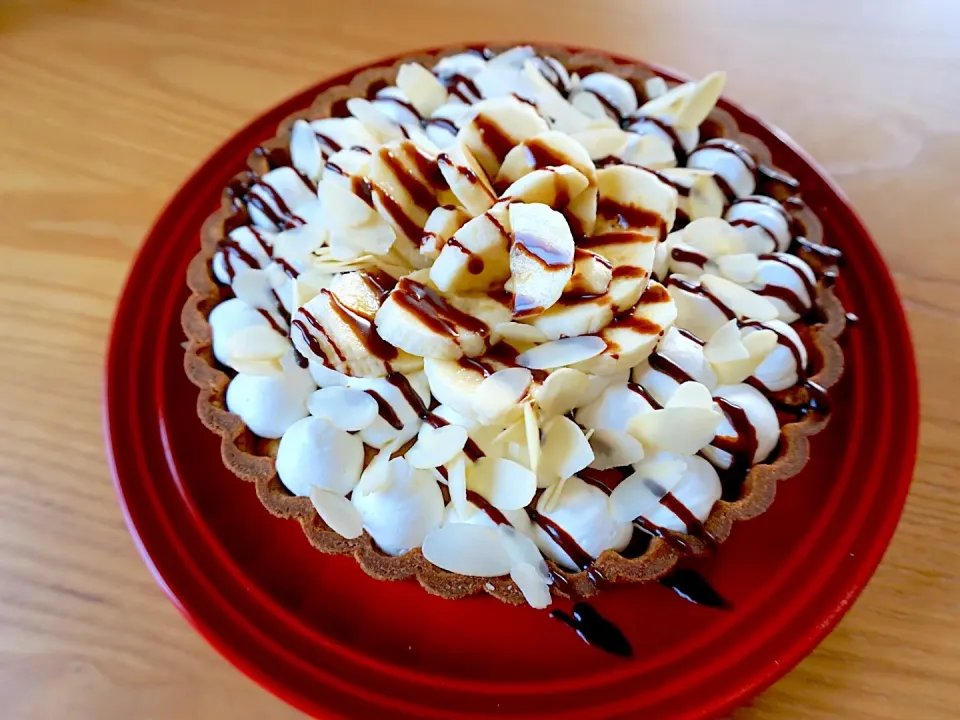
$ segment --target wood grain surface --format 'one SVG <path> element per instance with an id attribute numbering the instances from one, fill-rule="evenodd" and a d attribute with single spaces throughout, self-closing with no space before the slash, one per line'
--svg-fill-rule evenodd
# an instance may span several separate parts
<path id="1" fill-rule="evenodd" d="M 798 668 L 735 716 L 738 720 L 769 718 L 951 718 L 960 715 L 960 454 L 960 366 L 952 353 L 960 353 L 960 198 L 955 178 L 960 162 L 960 5 L 950 0 L 881 0 L 797 2 L 585 0 L 459 2 L 444 0 L 337 2 L 326 0 L 0 0 L 0 486 L 0 716 L 6 720 L 292 718 L 300 715 L 243 677 L 191 630 L 153 582 L 124 528 L 109 479 L 100 427 L 102 365 L 111 317 L 124 276 L 150 223 L 181 182 L 217 145 L 257 113 L 319 78 L 388 53 L 449 42 L 524 39 L 574 43 L 632 54 L 697 75 L 719 67 L 729 71 L 728 95 L 787 131 L 834 175 L 859 210 L 892 267 L 909 316 L 921 373 L 923 420 L 920 458 L 910 499 L 893 544 L 865 593 L 831 636 Z"/>

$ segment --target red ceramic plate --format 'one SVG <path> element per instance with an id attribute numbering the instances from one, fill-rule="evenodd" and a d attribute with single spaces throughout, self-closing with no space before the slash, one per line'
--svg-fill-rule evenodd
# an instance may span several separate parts
<path id="1" fill-rule="evenodd" d="M 414 582 L 379 582 L 363 574 L 352 558 L 324 556 L 310 547 L 297 524 L 269 517 L 250 486 L 223 470 L 216 437 L 204 429 L 195 415 L 196 391 L 183 374 L 179 311 L 187 295 L 183 275 L 198 246 L 201 223 L 217 206 L 221 190 L 256 145 L 274 135 L 279 121 L 329 86 L 349 81 L 349 72 L 299 94 L 260 117 L 220 148 L 180 190 L 156 223 L 134 265 L 117 312 L 106 371 L 105 417 L 108 451 L 127 523 L 156 579 L 188 620 L 226 657 L 262 685 L 303 710 L 320 717 L 606 717 L 705 718 L 724 715 L 786 673 L 828 633 L 856 597 L 879 562 L 897 523 L 914 466 L 918 413 L 914 361 L 905 320 L 886 267 L 859 220 L 833 184 L 783 135 L 728 102 L 721 103 L 746 131 L 768 144 L 775 163 L 800 179 L 805 198 L 824 223 L 826 238 L 850 258 L 838 287 L 845 305 L 862 319 L 844 338 L 848 371 L 833 393 L 835 413 L 828 430 L 813 440 L 812 457 L 804 472 L 781 485 L 773 508 L 758 519 L 738 525 L 728 543 L 696 567 L 733 605 L 732 611 L 717 611 L 686 603 L 658 584 L 611 589 L 597 597 L 595 607 L 623 630 L 635 648 L 629 661 L 592 649 L 549 614 L 483 597 L 448 602 L 428 595 Z"/>

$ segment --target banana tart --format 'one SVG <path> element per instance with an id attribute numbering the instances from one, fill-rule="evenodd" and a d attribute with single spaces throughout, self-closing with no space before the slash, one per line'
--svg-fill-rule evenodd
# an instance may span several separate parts
<path id="1" fill-rule="evenodd" d="M 238 477 L 252 482 L 269 512 L 298 521 L 318 551 L 353 555 L 369 574 L 382 579 L 417 577 L 428 591 L 451 598 L 482 592 L 543 608 L 556 596 L 587 596 L 609 583 L 649 581 L 664 576 L 682 556 L 709 553 L 728 536 L 735 521 L 757 516 L 771 505 L 777 482 L 798 473 L 809 456 L 808 438 L 830 418 L 827 391 L 841 376 L 844 358 L 836 341 L 846 319 L 832 288 L 842 257 L 823 242 L 822 227 L 792 178 L 773 168 L 768 150 L 717 107 L 725 75 L 675 85 L 647 70 L 590 55 L 516 47 L 425 56 L 360 73 L 349 86 L 330 88 L 309 108 L 289 118 L 224 191 L 221 208 L 205 224 L 202 247 L 188 271 L 191 296 L 183 309 L 186 373 L 199 388 L 199 419 L 221 437 L 223 462 Z"/>

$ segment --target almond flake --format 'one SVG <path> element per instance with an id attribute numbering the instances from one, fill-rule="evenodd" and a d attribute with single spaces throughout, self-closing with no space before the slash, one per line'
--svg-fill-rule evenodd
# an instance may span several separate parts
<path id="1" fill-rule="evenodd" d="M 439 81 L 435 75 L 418 63 L 405 63 L 399 68 L 396 84 L 422 116 L 429 117 L 439 107 L 447 101 L 448 91 Z"/>
<path id="2" fill-rule="evenodd" d="M 629 138 L 629 134 L 618 128 L 586 130 L 572 135 L 573 139 L 580 143 L 588 152 L 592 160 L 597 160 L 611 156 L 618 156 L 625 147 Z M 593 96 L 589 92 L 586 96 Z"/>
<path id="3" fill-rule="evenodd" d="M 294 168 L 309 178 L 315 181 L 319 178 L 323 171 L 322 161 L 323 155 L 315 132 L 307 121 L 301 119 L 296 121 L 291 129 L 289 147 L 290 156 Z"/>
<path id="4" fill-rule="evenodd" d="M 276 302 L 272 294 L 273 288 L 266 272 L 258 269 L 243 269 L 238 271 L 232 281 L 231 286 L 236 297 L 255 308 L 270 310 L 276 309 Z"/>
<path id="5" fill-rule="evenodd" d="M 729 280 L 710 274 L 704 274 L 701 278 L 701 283 L 733 312 L 742 317 L 764 321 L 777 319 L 778 315 L 777 308 L 767 299 Z"/>
<path id="6" fill-rule="evenodd" d="M 521 323 L 512 322 L 500 323 L 494 327 L 494 332 L 502 340 L 514 343 L 541 343 L 548 340 L 547 336 L 540 330 L 533 326 Z"/>
<path id="7" fill-rule="evenodd" d="M 524 426 L 526 438 L 526 444 L 529 456 L 529 467 L 535 474 L 538 472 L 541 455 L 539 420 L 538 415 L 532 404 L 528 402 L 524 404 L 523 408 L 524 414 Z"/>
<path id="8" fill-rule="evenodd" d="M 226 345 L 226 352 L 229 364 L 233 367 L 238 363 L 279 362 L 280 358 L 291 348 L 288 340 L 270 327 L 261 325 L 251 325 L 238 330 L 229 336 Z"/>
<path id="9" fill-rule="evenodd" d="M 694 129 L 700 126 L 714 108 L 720 97 L 725 83 L 725 72 L 713 72 L 695 84 L 692 92 L 685 99 L 675 117 L 674 126 L 680 129 Z"/>
<path id="10" fill-rule="evenodd" d="M 661 497 L 672 490 L 680 481 L 687 466 L 682 460 L 670 460 L 643 464 L 643 469 L 639 469 L 623 481 L 614 489 L 609 498 L 609 506 L 612 517 L 621 522 L 631 522 L 641 516 L 658 503 Z"/>
<path id="11" fill-rule="evenodd" d="M 461 519 L 466 519 L 470 514 L 469 510 L 470 506 L 466 494 L 467 489 L 466 480 L 466 461 L 462 454 L 447 466 L 447 483 L 452 505 Z"/>
<path id="12" fill-rule="evenodd" d="M 597 336 L 588 335 L 560 339 L 531 348 L 518 356 L 517 361 L 521 366 L 535 370 L 555 368 L 574 364 L 595 357 L 603 352 L 607 346 L 605 341 Z"/>
<path id="13" fill-rule="evenodd" d="M 366 130 L 382 143 L 388 141 L 405 139 L 398 125 L 394 123 L 368 100 L 356 97 L 348 99 L 346 103 L 348 111 L 364 126 Z"/>
<path id="14" fill-rule="evenodd" d="M 739 325 L 736 320 L 731 320 L 719 328 L 704 346 L 703 353 L 707 360 L 714 365 L 749 359 L 750 354 L 743 344 Z"/>
<path id="15" fill-rule="evenodd" d="M 421 427 L 417 442 L 406 454 L 407 459 L 413 467 L 421 469 L 436 468 L 453 460 L 462 450 L 468 438 L 467 429 L 456 425 L 448 425 L 435 428 L 425 422 Z"/>
<path id="16" fill-rule="evenodd" d="M 563 489 L 568 479 L 561 479 L 560 481 L 545 489 L 538 502 L 538 508 L 540 512 L 545 513 L 553 512 L 559 505 Z"/>
<path id="17" fill-rule="evenodd" d="M 712 399 L 709 407 L 705 406 L 705 397 L 709 400 L 709 390 L 698 383 L 687 382 L 681 385 L 662 410 L 657 410 L 635 417 L 630 421 L 629 429 L 645 446 L 684 455 L 693 455 L 713 439 L 724 415 L 712 406 Z"/>
<path id="18" fill-rule="evenodd" d="M 581 428 L 573 421 L 563 415 L 554 417 L 543 427 L 542 455 L 538 475 L 538 486 L 547 487 L 562 479 L 568 478 L 590 465 L 594 458 L 594 453 Z"/>
<path id="19" fill-rule="evenodd" d="M 579 405 L 584 398 L 589 382 L 589 376 L 582 372 L 569 368 L 559 368 L 548 375 L 540 387 L 535 391 L 535 399 L 544 417 L 548 418 L 558 415 L 564 415 Z"/>
<path id="20" fill-rule="evenodd" d="M 329 528 L 346 539 L 354 539 L 363 534 L 363 523 L 361 515 L 348 499 L 343 496 L 315 486 L 310 489 L 310 499 L 319 516 Z"/>
<path id="21" fill-rule="evenodd" d="M 755 279 L 759 268 L 759 260 L 757 255 L 746 253 L 721 256 L 717 260 L 717 266 L 723 276 L 737 283 L 742 284 L 749 283 Z"/>
<path id="22" fill-rule="evenodd" d="M 615 430 L 603 429 L 593 430 L 590 441 L 595 457 L 590 466 L 595 469 L 602 470 L 630 465 L 641 460 L 644 456 L 644 449 L 642 444 L 638 439 L 627 433 Z"/>
<path id="23" fill-rule="evenodd" d="M 518 510 L 531 503 L 537 488 L 536 475 L 521 464 L 505 458 L 495 458 L 487 456 L 479 459 L 468 471 L 467 484 L 469 488 L 481 494 L 495 507 L 501 510 Z"/>
<path id="24" fill-rule="evenodd" d="M 513 564 L 526 564 L 535 568 L 538 574 L 545 583 L 552 583 L 552 577 L 542 554 L 531 538 L 509 525 L 498 525 L 497 529 L 500 534 L 505 549 L 510 557 Z"/>
<path id="25" fill-rule="evenodd" d="M 503 547 L 498 530 L 483 525 L 466 523 L 449 523 L 429 532 L 424 539 L 421 550 L 425 558 L 434 565 L 450 572 L 476 577 L 496 577 L 509 574 L 511 566 L 510 558 Z"/>
<path id="26" fill-rule="evenodd" d="M 376 400 L 367 393 L 357 389 L 337 386 L 331 386 L 316 391 L 309 396 L 307 403 L 308 409 L 312 415 L 323 418 L 339 429 L 349 432 L 359 431 L 369 426 L 378 417 L 378 406 Z"/>
<path id="27" fill-rule="evenodd" d="M 548 586 L 534 566 L 525 563 L 514 565 L 510 570 L 510 576 L 520 590 L 528 604 L 533 608 L 540 609 L 548 607 L 551 603 L 551 594 Z"/>
<path id="28" fill-rule="evenodd" d="M 477 387 L 472 399 L 473 412 L 483 424 L 492 425 L 507 418 L 516 410 L 528 391 L 532 383 L 532 374 L 524 367 L 501 370 L 484 379 Z"/>

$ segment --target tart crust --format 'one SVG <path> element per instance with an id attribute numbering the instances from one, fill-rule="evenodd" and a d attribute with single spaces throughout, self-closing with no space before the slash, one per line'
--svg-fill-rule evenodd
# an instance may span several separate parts
<path id="1" fill-rule="evenodd" d="M 415 577 L 428 592 L 454 600 L 484 591 L 506 602 L 518 604 L 525 600 L 510 577 L 478 578 L 447 572 L 428 562 L 417 548 L 395 558 L 382 552 L 368 534 L 349 541 L 328 528 L 319 517 L 308 498 L 291 496 L 275 472 L 274 459 L 278 442 L 259 439 L 237 415 L 227 411 L 225 397 L 230 377 L 222 370 L 212 354 L 209 312 L 231 293 L 213 279 L 212 260 L 223 233 L 224 221 L 235 212 L 225 194 L 218 210 L 205 221 L 201 234 L 201 248 L 188 267 L 187 282 L 191 294 L 181 311 L 181 323 L 187 338 L 184 359 L 186 375 L 199 389 L 196 409 L 203 424 L 221 438 L 221 456 L 226 467 L 239 478 L 254 484 L 260 501 L 274 516 L 298 521 L 312 546 L 327 554 L 353 555 L 366 573 L 382 581 Z M 781 425 L 781 440 L 774 461 L 752 466 L 744 482 L 739 500 L 717 502 L 703 526 L 719 543 L 727 539 L 735 522 L 754 518 L 768 509 L 775 498 L 777 483 L 801 472 L 809 457 L 809 437 L 823 430 L 830 418 L 808 414 L 798 421 Z M 641 583 L 657 579 L 668 573 L 683 555 L 662 539 L 654 538 L 641 556 L 628 559 L 608 549 L 593 564 L 590 571 L 570 572 L 547 560 L 552 571 L 568 581 L 551 585 L 554 595 L 589 597 L 607 583 Z M 435 54 L 412 54 L 388 67 L 370 68 L 357 73 L 349 84 L 332 87 L 318 96 L 310 107 L 283 120 L 275 137 L 262 145 L 267 148 L 287 147 L 290 129 L 296 120 L 330 117 L 350 97 L 368 97 L 385 84 L 393 84 L 401 63 L 415 61 L 429 67 L 441 57 L 466 50 L 454 47 Z M 806 339 L 812 358 L 820 357 L 820 369 L 809 379 L 827 390 L 838 382 L 844 370 L 844 355 L 837 341 L 847 323 L 844 309 L 831 288 L 820 284 L 816 296 L 826 322 L 812 325 Z M 571 71 L 605 71 L 623 77 L 639 88 L 655 72 L 640 65 L 620 65 L 605 57 L 589 53 L 572 53 L 556 47 L 537 46 L 538 51 L 556 58 Z M 707 118 L 715 134 L 741 142 L 763 163 L 773 168 L 768 148 L 757 138 L 740 131 L 732 115 L 716 107 Z M 823 245 L 823 226 L 808 207 L 788 209 L 805 227 L 808 241 Z M 681 536 L 695 556 L 711 550 L 697 537 Z M 259 175 L 267 170 L 263 156 L 251 152 L 246 165 Z"/>

